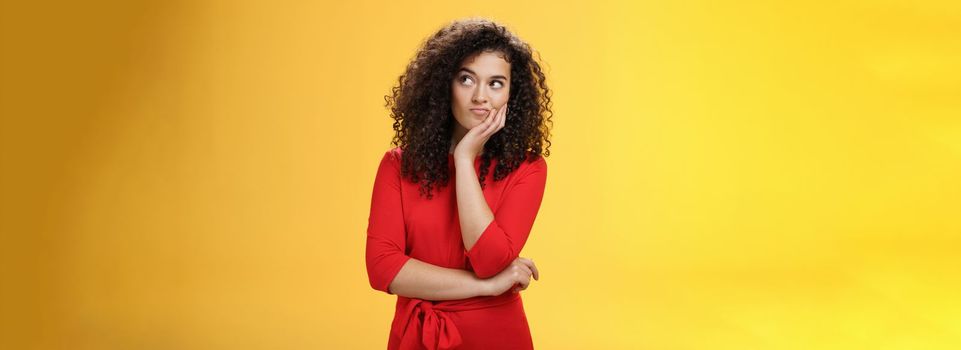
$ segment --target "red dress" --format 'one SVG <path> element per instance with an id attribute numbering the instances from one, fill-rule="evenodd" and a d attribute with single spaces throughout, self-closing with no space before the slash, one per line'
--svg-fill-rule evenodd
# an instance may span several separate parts
<path id="1" fill-rule="evenodd" d="M 433 189 L 433 198 L 429 200 L 419 194 L 419 185 L 401 177 L 400 173 L 402 150 L 396 147 L 384 154 L 375 177 L 367 232 L 366 265 L 371 288 L 390 294 L 388 286 L 408 259 L 413 258 L 442 267 L 471 270 L 480 278 L 490 278 L 506 268 L 519 254 L 527 240 L 543 197 L 547 170 L 544 158 L 539 156 L 534 161 L 524 162 L 507 177 L 497 182 L 492 181 L 495 159 L 491 163 L 483 192 L 494 218 L 468 252 L 463 245 L 457 210 L 453 155 L 448 156 L 452 176 L 447 186 Z M 520 294 L 508 291 L 498 296 L 482 296 L 459 300 L 434 301 L 398 296 L 387 349 L 533 349 L 532 341 Z M 481 157 L 474 160 L 475 171 L 479 171 Z"/>

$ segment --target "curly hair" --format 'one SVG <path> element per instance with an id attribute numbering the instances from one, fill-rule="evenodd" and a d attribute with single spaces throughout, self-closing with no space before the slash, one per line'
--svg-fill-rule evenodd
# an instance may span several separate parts
<path id="1" fill-rule="evenodd" d="M 462 61 L 478 53 L 491 51 L 500 53 L 511 66 L 510 92 L 505 126 L 486 141 L 481 157 L 479 180 L 482 189 L 493 158 L 497 160 L 493 176 L 493 181 L 500 181 L 520 166 L 522 161 L 534 161 L 540 156 L 549 156 L 551 119 L 551 92 L 547 85 L 540 63 L 540 55 L 505 27 L 489 20 L 473 18 L 451 22 L 426 39 L 385 100 L 394 120 L 392 145 L 402 149 L 401 176 L 421 185 L 420 194 L 432 199 L 432 188 L 446 186 L 450 181 L 449 154 L 454 120 L 451 108 L 451 85 Z"/>

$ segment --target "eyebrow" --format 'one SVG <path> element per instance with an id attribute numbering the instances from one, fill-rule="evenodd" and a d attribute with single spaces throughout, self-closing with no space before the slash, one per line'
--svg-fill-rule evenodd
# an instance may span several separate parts
<path id="1" fill-rule="evenodd" d="M 477 74 L 473 71 L 467 68 L 463 67 L 458 71 L 465 71 L 473 75 L 477 76 L 479 74 Z M 496 76 L 492 76 L 491 79 L 497 79 L 508 80 L 507 78 L 501 75 L 494 75 Z"/>

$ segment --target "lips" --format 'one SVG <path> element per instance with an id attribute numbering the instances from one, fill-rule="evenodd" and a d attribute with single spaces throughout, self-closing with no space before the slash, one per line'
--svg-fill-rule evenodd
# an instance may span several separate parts
<path id="1" fill-rule="evenodd" d="M 489 110 L 484 108 L 471 108 L 470 110 L 474 115 L 479 116 L 486 116 L 489 112 Z"/>

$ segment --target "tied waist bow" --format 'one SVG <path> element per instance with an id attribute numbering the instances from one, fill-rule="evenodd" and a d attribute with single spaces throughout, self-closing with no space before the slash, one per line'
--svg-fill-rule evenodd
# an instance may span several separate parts
<path id="1" fill-rule="evenodd" d="M 473 310 L 506 304 L 514 301 L 519 298 L 519 294 L 509 292 L 498 296 L 438 302 L 413 298 L 399 298 L 409 300 L 403 308 L 404 313 L 400 319 L 394 322 L 407 320 L 401 331 L 400 350 L 414 350 L 421 349 L 421 345 L 428 350 L 447 350 L 454 349 L 462 343 L 462 337 L 450 314 L 455 312 Z"/>

